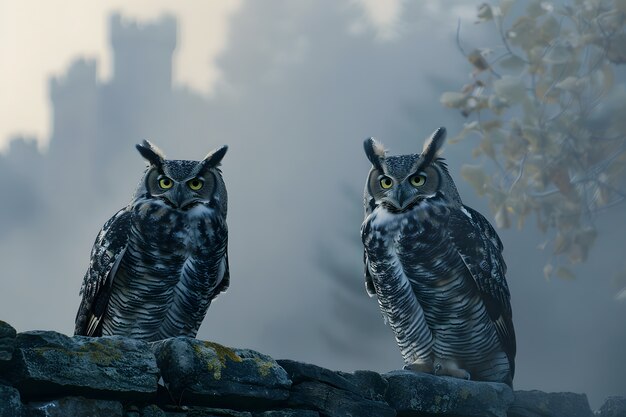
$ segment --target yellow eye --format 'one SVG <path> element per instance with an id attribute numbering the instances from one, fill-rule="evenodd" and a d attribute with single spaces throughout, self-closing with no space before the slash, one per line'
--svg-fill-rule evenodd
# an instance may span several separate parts
<path id="1" fill-rule="evenodd" d="M 423 175 L 415 175 L 410 178 L 410 182 L 412 186 L 417 187 L 423 186 L 427 178 Z"/>
<path id="2" fill-rule="evenodd" d="M 174 184 L 172 180 L 171 179 L 166 177 L 161 177 L 163 178 L 160 178 L 158 183 L 161 189 L 170 189 L 173 185 Z"/>
<path id="3" fill-rule="evenodd" d="M 380 184 L 383 189 L 388 189 L 392 187 L 393 183 L 392 179 L 388 177 L 385 176 L 380 179 Z"/>
<path id="4" fill-rule="evenodd" d="M 194 191 L 200 190 L 203 186 L 203 181 L 197 178 L 191 180 L 187 183 L 190 189 Z"/>

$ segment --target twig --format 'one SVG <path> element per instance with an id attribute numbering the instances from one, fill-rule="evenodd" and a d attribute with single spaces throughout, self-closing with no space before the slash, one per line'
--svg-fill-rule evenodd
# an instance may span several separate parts
<path id="1" fill-rule="evenodd" d="M 464 50 L 461 44 L 460 40 L 460 36 L 461 20 L 459 19 L 458 18 L 456 36 L 456 40 L 457 46 L 461 53 L 466 57 L 467 57 L 467 55 Z"/>
<path id="2" fill-rule="evenodd" d="M 510 195 L 512 191 L 516 184 L 519 182 L 523 175 L 526 158 L 527 158 L 528 152 L 526 152 L 523 157 L 520 163 L 520 165 L 519 172 L 517 176 L 510 187 L 508 192 Z"/>

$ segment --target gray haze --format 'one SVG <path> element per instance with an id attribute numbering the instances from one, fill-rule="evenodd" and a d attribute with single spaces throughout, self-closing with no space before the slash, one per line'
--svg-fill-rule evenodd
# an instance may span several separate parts
<path id="1" fill-rule="evenodd" d="M 232 20 L 228 46 L 217 62 L 224 77 L 211 98 L 171 85 L 171 56 L 175 47 L 176 19 L 166 17 L 141 30 L 111 18 L 115 65 L 112 80 L 102 85 L 95 80 L 96 62 L 78 56 L 68 72 L 49 83 L 55 121 L 48 151 L 40 155 L 32 138 L 16 138 L 5 156 L 0 156 L 0 283 L 0 317 L 20 330 L 53 329 L 70 335 L 79 300 L 78 292 L 96 234 L 107 219 L 128 202 L 145 164 L 132 145 L 147 137 L 174 159 L 200 159 L 219 144 L 230 145 L 222 166 L 229 193 L 231 288 L 214 302 L 197 337 L 229 345 L 256 349 L 278 358 L 294 358 L 341 370 L 370 369 L 385 372 L 403 365 L 391 331 L 384 326 L 375 300 L 367 298 L 363 285 L 359 229 L 362 218 L 361 192 L 369 166 L 362 150 L 362 139 L 376 135 L 394 154 L 420 151 L 424 137 L 440 125 L 447 126 L 453 136 L 463 123 L 461 116 L 441 107 L 437 98 L 443 91 L 456 90 L 466 81 L 469 69 L 454 42 L 457 17 L 423 13 L 416 2 L 404 10 L 398 38 L 382 43 L 374 32 L 350 33 L 360 11 L 331 0 L 294 2 L 287 0 L 247 2 Z M 609 395 L 626 395 L 626 303 L 614 302 L 611 275 L 624 265 L 624 206 L 599 217 L 600 241 L 575 282 L 545 281 L 542 270 L 547 254 L 535 249 L 542 237 L 533 231 L 502 231 L 518 342 L 516 389 L 586 392 L 595 408 Z M 462 163 L 474 163 L 469 144 L 447 145 L 445 154 L 465 202 L 488 215 L 486 206 L 458 176 Z M 466 42 L 480 44 L 483 28 L 467 25 Z"/>

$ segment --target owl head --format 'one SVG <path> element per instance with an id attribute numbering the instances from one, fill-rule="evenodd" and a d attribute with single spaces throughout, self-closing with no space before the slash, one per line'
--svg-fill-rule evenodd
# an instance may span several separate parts
<path id="1" fill-rule="evenodd" d="M 395 156 L 387 156 L 383 146 L 373 138 L 366 139 L 364 143 L 365 152 L 372 165 L 365 187 L 366 209 L 372 210 L 377 206 L 381 205 L 391 212 L 397 213 L 406 212 L 422 202 L 436 198 L 450 204 L 462 204 L 458 192 L 442 158 L 438 158 L 437 154 L 443 144 L 446 134 L 445 128 L 441 127 L 434 132 L 425 142 L 421 153 Z"/>
<path id="2" fill-rule="evenodd" d="M 227 207 L 227 197 L 226 188 L 219 167 L 220 163 L 229 148 L 225 145 L 211 151 L 202 161 L 182 160 L 166 160 L 162 151 L 145 139 L 141 144 L 136 145 L 137 150 L 148 161 L 148 166 L 135 194 L 135 198 L 141 197 L 158 199 L 173 209 L 185 211 L 199 204 L 203 204 L 221 210 L 225 215 Z"/>

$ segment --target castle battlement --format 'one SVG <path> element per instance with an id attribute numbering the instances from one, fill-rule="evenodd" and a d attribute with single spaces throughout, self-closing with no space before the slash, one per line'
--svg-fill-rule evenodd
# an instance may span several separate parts
<path id="1" fill-rule="evenodd" d="M 81 58 L 72 62 L 66 73 L 62 76 L 49 78 L 49 86 L 50 96 L 53 102 L 66 96 L 74 100 L 77 92 L 84 91 L 95 90 L 97 82 L 97 63 L 95 59 L 87 59 Z"/>
<path id="2" fill-rule="evenodd" d="M 135 46 L 139 44 L 147 44 L 154 43 L 158 44 L 163 48 L 167 48 L 173 52 L 177 43 L 177 22 L 174 16 L 167 14 L 162 16 L 157 20 L 146 23 L 139 23 L 135 21 L 123 18 L 119 13 L 115 13 L 110 18 L 110 38 L 113 48 L 125 47 L 128 45 Z"/>

